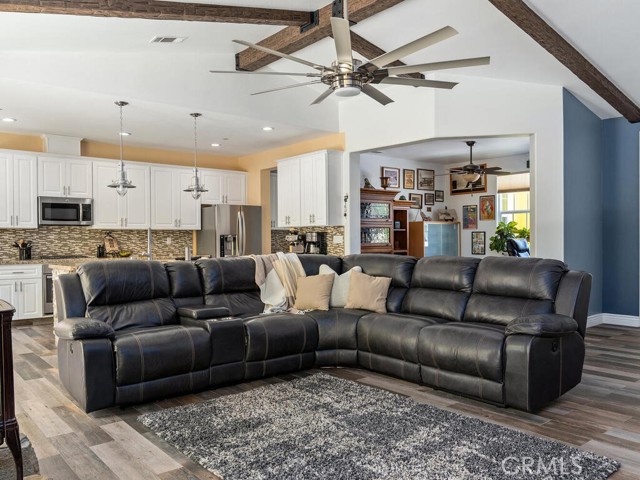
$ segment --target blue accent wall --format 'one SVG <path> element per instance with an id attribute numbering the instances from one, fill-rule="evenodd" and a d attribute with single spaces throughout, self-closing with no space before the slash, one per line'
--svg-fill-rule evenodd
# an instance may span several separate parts
<path id="1" fill-rule="evenodd" d="M 607 313 L 638 316 L 639 311 L 639 160 L 640 124 L 631 124 L 623 118 L 603 120 L 604 155 L 603 160 L 603 211 L 604 215 L 603 236 L 603 271 L 604 275 L 603 290 L 603 311 Z"/>
<path id="2" fill-rule="evenodd" d="M 563 93 L 564 137 L 564 259 L 571 269 L 587 271 L 593 275 L 593 281 L 589 309 L 590 315 L 607 311 L 603 304 L 603 285 L 604 281 L 603 252 L 604 211 L 603 206 L 603 121 L 592 112 L 569 92 L 565 89 Z M 638 264 L 636 260 L 636 272 Z"/>

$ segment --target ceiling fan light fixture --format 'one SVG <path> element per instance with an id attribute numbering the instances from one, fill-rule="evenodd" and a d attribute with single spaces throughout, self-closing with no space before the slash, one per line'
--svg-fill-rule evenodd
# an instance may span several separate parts
<path id="1" fill-rule="evenodd" d="M 475 182 L 479 180 L 481 176 L 479 173 L 466 173 L 462 175 L 462 176 L 465 181 L 471 183 Z"/>
<path id="2" fill-rule="evenodd" d="M 335 96 L 344 97 L 353 97 L 359 95 L 361 92 L 361 88 L 356 86 L 343 86 L 345 87 L 340 87 L 336 89 L 334 93 L 337 95 Z"/>

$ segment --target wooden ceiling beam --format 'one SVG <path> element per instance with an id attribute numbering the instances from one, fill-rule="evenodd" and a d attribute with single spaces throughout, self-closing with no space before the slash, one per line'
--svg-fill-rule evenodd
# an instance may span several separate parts
<path id="1" fill-rule="evenodd" d="M 489 0 L 495 7 L 551 54 L 629 121 L 633 123 L 640 122 L 640 108 L 575 48 L 521 0 Z"/>
<path id="2" fill-rule="evenodd" d="M 51 14 L 58 14 L 101 17 L 136 18 L 147 19 L 189 21 L 251 24 L 286 26 L 296 29 L 312 21 L 313 12 L 293 10 L 230 6 L 151 0 L 82 0 L 70 1 L 20 0 L 0 0 L 0 12 L 7 12 Z"/>
<path id="3" fill-rule="evenodd" d="M 258 43 L 259 45 L 288 54 L 292 54 L 325 38 L 330 37 L 332 33 L 330 21 L 332 14 L 332 4 L 330 3 L 319 10 L 318 21 L 317 25 L 301 32 L 300 28 L 292 27 L 285 28 L 275 34 L 268 37 Z M 350 0 L 349 5 L 349 20 L 357 23 L 403 2 L 405 0 Z M 238 52 L 236 63 L 237 69 L 241 70 L 254 71 L 276 61 L 280 58 L 251 48 Z"/>

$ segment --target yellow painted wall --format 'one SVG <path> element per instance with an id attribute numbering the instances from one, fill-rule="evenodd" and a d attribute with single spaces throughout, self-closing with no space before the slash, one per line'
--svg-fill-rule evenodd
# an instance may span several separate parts
<path id="1" fill-rule="evenodd" d="M 36 135 L 21 135 L 12 133 L 0 132 L 0 149 L 19 150 L 37 152 L 43 152 L 43 141 L 41 137 Z"/>

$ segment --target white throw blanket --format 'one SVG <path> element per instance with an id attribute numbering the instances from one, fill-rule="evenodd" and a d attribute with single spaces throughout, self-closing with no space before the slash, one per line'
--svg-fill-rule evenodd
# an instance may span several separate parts
<path id="1" fill-rule="evenodd" d="M 297 286 L 297 278 L 307 276 L 297 255 L 293 253 L 280 253 L 265 255 L 251 255 L 256 263 L 256 269 L 255 280 L 260 289 L 260 300 L 265 304 L 264 313 L 275 313 L 287 311 L 293 311 Z"/>

